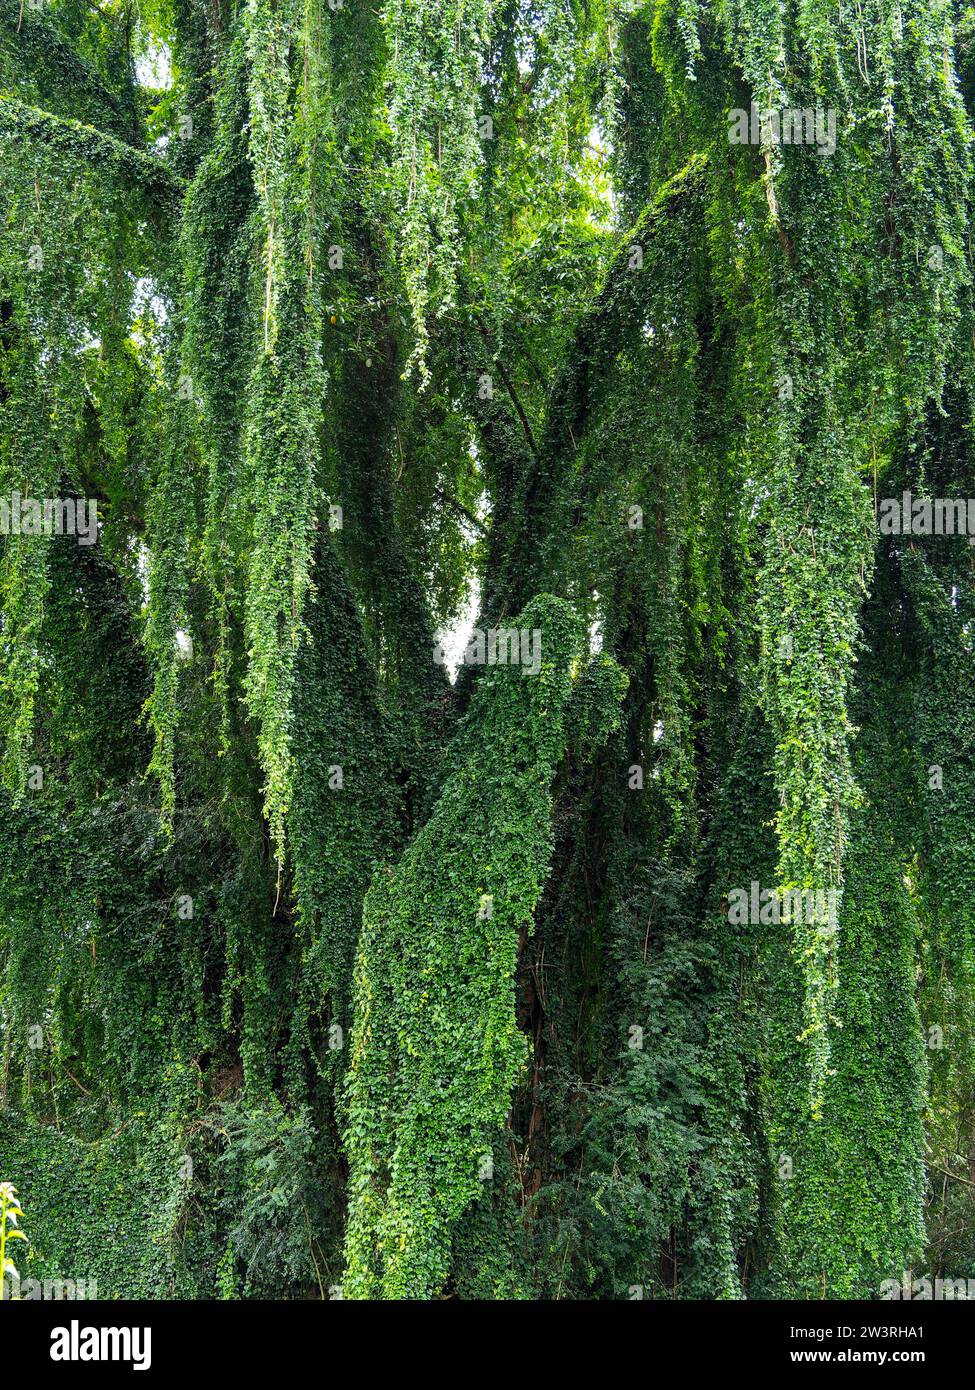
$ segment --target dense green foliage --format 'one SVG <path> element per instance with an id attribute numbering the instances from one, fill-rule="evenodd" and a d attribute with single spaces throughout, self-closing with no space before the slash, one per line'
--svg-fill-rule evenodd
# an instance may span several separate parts
<path id="1" fill-rule="evenodd" d="M 874 1298 L 905 1270 L 975 1279 L 975 554 L 962 535 L 883 532 L 882 499 L 974 498 L 975 336 L 970 189 L 975 105 L 975 10 L 955 0 L 397 0 L 0 0 L 0 510 L 28 498 L 97 506 L 97 535 L 0 526 L 0 1178 L 21 1193 L 31 1230 L 16 1259 L 23 1277 L 96 1280 L 100 1296 L 239 1298 Z M 752 885 L 832 902 L 828 917 L 734 913 Z"/>

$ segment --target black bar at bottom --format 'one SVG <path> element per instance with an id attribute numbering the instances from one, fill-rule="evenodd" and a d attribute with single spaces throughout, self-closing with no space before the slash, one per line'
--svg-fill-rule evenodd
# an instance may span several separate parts
<path id="1" fill-rule="evenodd" d="M 392 1372 L 427 1362 L 467 1378 L 474 1345 L 478 1367 L 524 1355 L 533 1342 L 549 1367 L 573 1348 L 596 1356 L 607 1369 L 636 1360 L 649 1373 L 675 1362 L 683 1368 L 745 1373 L 754 1369 L 782 1370 L 789 1367 L 874 1366 L 948 1369 L 957 1365 L 969 1350 L 973 1321 L 963 1302 L 787 1302 L 469 1303 L 347 1303 L 335 1302 L 26 1302 L 6 1304 L 0 1325 L 8 1367 L 31 1372 L 42 1367 L 57 1378 L 88 1372 L 104 1375 L 200 1376 L 220 1372 L 254 1377 L 300 1364 L 318 1366 L 325 1379 L 352 1372 L 345 1358 L 375 1373 L 387 1359 Z M 567 1335 L 559 1334 L 563 1316 L 571 1318 Z M 470 1330 L 463 1344 L 450 1335 Z M 508 1344 L 508 1329 L 519 1339 Z"/>

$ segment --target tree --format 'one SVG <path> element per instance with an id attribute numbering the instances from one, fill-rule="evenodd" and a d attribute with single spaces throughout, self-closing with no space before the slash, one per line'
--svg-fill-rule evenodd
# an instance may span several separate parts
<path id="1" fill-rule="evenodd" d="M 969 211 L 973 11 L 947 0 L 839 7 L 802 0 L 470 0 L 245 0 L 0 0 L 0 643 L 2 1157 L 32 1213 L 31 1260 L 41 1275 L 96 1278 L 101 1296 L 869 1298 L 914 1265 L 957 1278 L 975 1273 L 973 1057 L 973 605 L 971 428 L 975 361 Z"/>

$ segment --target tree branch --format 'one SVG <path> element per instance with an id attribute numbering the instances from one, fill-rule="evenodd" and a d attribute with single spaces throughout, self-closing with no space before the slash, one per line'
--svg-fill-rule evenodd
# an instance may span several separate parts
<path id="1" fill-rule="evenodd" d="M 184 181 L 172 173 L 162 161 L 136 150 L 117 139 L 81 122 L 63 119 L 0 94 L 0 146 L 5 141 L 37 141 L 66 156 L 107 166 L 162 205 L 173 205 L 180 199 L 185 188 Z"/>
<path id="2" fill-rule="evenodd" d="M 441 487 L 437 487 L 434 492 L 440 501 L 450 506 L 473 527 L 477 529 L 483 536 L 488 534 L 487 527 L 456 498 Z"/>

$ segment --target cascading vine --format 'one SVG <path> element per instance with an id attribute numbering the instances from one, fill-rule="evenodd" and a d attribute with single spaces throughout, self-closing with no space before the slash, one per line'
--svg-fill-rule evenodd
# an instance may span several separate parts
<path id="1" fill-rule="evenodd" d="M 315 150 L 321 76 L 302 11 L 278 10 L 262 1 L 249 5 L 246 15 L 250 77 L 249 147 L 260 216 L 264 294 L 256 358 L 247 389 L 243 470 L 253 511 L 244 622 L 249 662 L 245 686 L 248 702 L 259 724 L 258 745 L 266 777 L 265 808 L 278 854 L 282 853 L 285 817 L 290 799 L 292 752 L 290 742 L 295 660 L 302 633 L 302 614 L 309 586 L 310 553 L 318 499 L 316 470 L 325 384 L 321 368 L 321 310 L 316 267 L 315 184 L 318 174 Z"/>
<path id="2" fill-rule="evenodd" d="M 916 428 L 927 401 L 940 397 L 961 294 L 969 281 L 962 235 L 967 166 L 959 93 L 934 56 L 943 42 L 950 11 L 940 3 L 909 19 L 893 3 L 855 14 L 771 0 L 767 5 L 728 3 L 701 21 L 705 43 L 724 43 L 740 65 L 740 82 L 727 82 L 724 139 L 733 131 L 741 164 L 716 202 L 725 217 L 747 220 L 727 236 L 755 266 L 750 333 L 741 346 L 741 362 L 756 388 L 748 434 L 756 517 L 764 532 L 757 596 L 762 645 L 763 703 L 777 738 L 779 887 L 842 891 L 849 817 L 860 798 L 850 764 L 851 729 L 847 708 L 858 640 L 859 612 L 869 585 L 872 562 L 871 480 L 902 432 Z M 806 982 L 804 1033 L 809 1043 L 811 1099 L 817 1109 L 828 1067 L 830 1021 L 838 983 L 833 927 L 828 924 L 795 934 Z M 660 4 L 657 25 L 663 31 L 672 17 L 686 43 L 686 15 Z M 790 142 L 794 112 L 806 136 Z M 686 52 L 691 70 L 700 57 L 696 40 Z"/>
<path id="3" fill-rule="evenodd" d="M 580 646 L 578 624 L 565 604 L 546 595 L 530 605 L 512 625 L 532 635 L 540 650 L 538 671 L 498 665 L 480 681 L 473 705 L 457 736 L 454 764 L 432 817 L 414 838 L 396 869 L 381 871 L 367 895 L 355 972 L 356 1018 L 349 1075 L 346 1144 L 351 1166 L 346 1285 L 349 1296 L 432 1297 L 448 1277 L 451 1234 L 493 1173 L 493 1139 L 503 1124 L 526 1049 L 515 1016 L 513 989 L 520 937 L 529 930 L 551 853 L 551 780 L 565 747 L 565 722 Z M 608 663 L 602 675 L 607 688 L 625 678 Z"/>
<path id="4" fill-rule="evenodd" d="M 398 211 L 398 257 L 415 340 L 405 371 L 416 370 L 422 383 L 427 379 L 428 316 L 449 311 L 454 302 L 457 270 L 457 240 L 462 204 L 472 195 L 479 158 L 478 88 L 481 68 L 481 55 L 492 10 L 491 0 L 437 0 L 432 5 L 414 0 L 393 0 L 385 9 L 389 61 L 388 80 L 389 120 L 393 135 L 392 155 Z"/>
<path id="5" fill-rule="evenodd" d="M 974 93 L 971 9 L 948 0 L 595 0 L 393 0 L 371 6 L 302 0 L 50 0 L 41 8 L 0 0 L 0 1166 L 29 1204 L 40 1277 L 96 1273 L 103 1296 L 447 1298 L 872 1298 L 908 1268 L 967 1277 L 975 1266 L 972 874 L 973 555 L 964 535 L 882 525 L 891 498 L 970 498 L 975 367 L 969 183 Z M 47 535 L 43 500 L 98 505 L 90 535 Z M 833 895 L 827 916 L 784 917 L 767 907 L 803 891 Z"/>
<path id="6" fill-rule="evenodd" d="M 85 157 L 87 136 L 75 142 L 70 128 L 51 123 L 50 142 L 30 140 L 30 129 L 47 129 L 32 114 L 5 101 L 0 108 L 6 163 L 0 211 L 5 231 L 0 252 L 0 326 L 3 496 L 14 511 L 20 498 L 22 517 L 8 519 L 2 558 L 4 657 L 0 695 L 3 702 L 3 768 L 6 785 L 24 790 L 34 734 L 41 630 L 48 587 L 48 552 L 55 519 L 49 509 L 67 485 L 81 487 L 74 470 L 73 443 L 91 399 L 124 397 L 129 351 L 118 326 L 129 307 L 131 266 L 150 266 L 154 257 L 153 232 L 160 229 L 159 207 L 140 181 L 148 173 L 132 153 L 134 184 L 130 192 L 117 186 L 115 159 L 126 169 L 126 151 L 112 138 L 90 163 Z"/>

